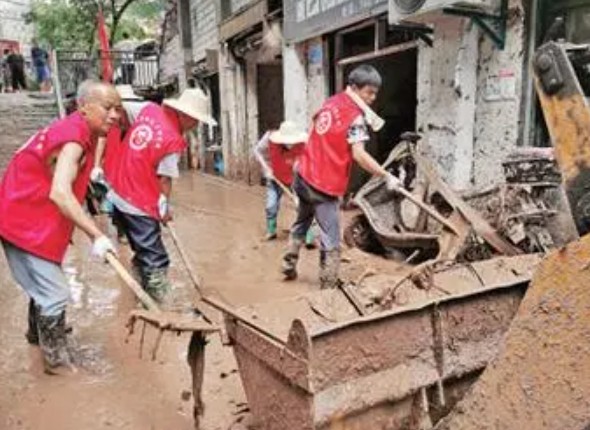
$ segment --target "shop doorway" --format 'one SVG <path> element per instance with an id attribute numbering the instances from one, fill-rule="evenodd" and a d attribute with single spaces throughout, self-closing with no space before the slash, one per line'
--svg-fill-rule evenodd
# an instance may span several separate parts
<path id="1" fill-rule="evenodd" d="M 283 120 L 284 110 L 283 85 L 283 72 L 281 62 L 258 65 L 257 76 L 258 122 L 258 133 L 260 138 L 267 130 L 278 128 Z"/>
<path id="2" fill-rule="evenodd" d="M 378 133 L 372 133 L 372 139 L 366 146 L 367 150 L 381 163 L 385 161 L 390 152 L 398 143 L 403 132 L 415 130 L 416 122 L 417 96 L 417 49 L 414 42 L 397 47 L 393 47 L 389 51 L 373 57 L 365 56 L 358 61 L 343 60 L 338 63 L 337 71 L 340 75 L 337 79 L 342 89 L 345 85 L 348 74 L 357 66 L 361 64 L 369 64 L 376 68 L 383 78 L 383 85 L 373 107 L 376 112 L 385 120 L 385 126 Z M 349 192 L 354 193 L 369 179 L 369 175 L 357 166 L 354 166 L 349 185 Z"/>

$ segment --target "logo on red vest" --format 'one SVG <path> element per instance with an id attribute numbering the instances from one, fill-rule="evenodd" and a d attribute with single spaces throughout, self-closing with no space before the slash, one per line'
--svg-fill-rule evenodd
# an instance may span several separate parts
<path id="1" fill-rule="evenodd" d="M 326 133 L 331 127 L 332 123 L 332 115 L 330 111 L 323 111 L 317 117 L 315 125 L 315 129 L 317 134 L 322 135 Z"/>
<path id="2" fill-rule="evenodd" d="M 154 133 L 152 129 L 149 125 L 145 124 L 140 124 L 135 128 L 130 136 L 129 141 L 130 148 L 134 150 L 140 151 L 146 148 L 149 143 L 153 138 Z"/>

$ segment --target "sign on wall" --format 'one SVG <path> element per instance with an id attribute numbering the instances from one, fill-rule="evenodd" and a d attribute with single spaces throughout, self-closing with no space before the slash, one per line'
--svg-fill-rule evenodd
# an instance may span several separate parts
<path id="1" fill-rule="evenodd" d="M 284 37 L 287 42 L 297 42 L 335 30 L 373 16 L 386 12 L 388 4 L 387 0 L 284 0 Z"/>

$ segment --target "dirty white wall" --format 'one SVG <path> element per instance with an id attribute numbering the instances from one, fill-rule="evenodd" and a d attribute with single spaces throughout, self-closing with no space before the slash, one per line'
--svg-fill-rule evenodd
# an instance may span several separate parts
<path id="1" fill-rule="evenodd" d="M 522 87 L 525 39 L 524 14 L 520 0 L 511 0 L 506 46 L 503 51 L 499 50 L 488 37 L 466 19 L 440 16 L 434 21 L 434 48 L 421 44 L 419 51 L 417 128 L 425 137 L 421 151 L 429 156 L 439 168 L 439 172 L 455 189 L 462 190 L 496 184 L 502 181 L 502 161 L 518 144 L 521 119 Z"/>
<path id="2" fill-rule="evenodd" d="M 418 92 L 417 129 L 424 135 L 421 150 L 439 166 L 439 171 L 452 186 L 458 189 L 468 188 L 471 179 L 473 158 L 473 136 L 475 112 L 478 31 L 469 24 L 467 20 L 441 16 L 435 23 L 434 44 L 432 48 L 422 42 L 419 48 L 418 61 Z"/>
<path id="3" fill-rule="evenodd" d="M 256 68 L 255 53 L 248 54 L 243 61 L 239 61 L 225 48 L 221 50 L 219 58 L 221 109 L 222 133 L 222 148 L 225 165 L 226 176 L 233 179 L 245 180 L 250 183 L 254 181 L 258 174 L 257 168 L 252 159 L 251 153 L 252 145 L 257 141 L 258 127 L 258 119 L 256 89 Z"/>
<path id="4" fill-rule="evenodd" d="M 205 58 L 205 53 L 207 49 L 218 49 L 218 43 L 217 9 L 215 0 L 190 0 L 190 4 L 192 32 L 192 55 L 194 61 L 199 61 Z"/>
<path id="5" fill-rule="evenodd" d="M 508 28 L 506 48 L 502 51 L 495 48 L 489 38 L 482 39 L 480 44 L 477 105 L 474 141 L 474 185 L 478 187 L 496 183 L 503 176 L 501 162 L 519 143 L 519 135 L 523 119 L 521 108 L 523 102 L 522 81 L 525 75 L 524 52 L 527 44 L 526 37 L 525 15 L 521 0 L 511 0 L 509 9 Z"/>
<path id="6" fill-rule="evenodd" d="M 32 3 L 31 0 L 0 0 L 0 39 L 4 39 L 12 41 L 16 41 L 20 43 L 21 51 L 25 57 L 30 57 L 30 43 L 34 33 L 34 29 L 32 25 L 26 25 L 23 15 L 30 12 Z"/>
<path id="7" fill-rule="evenodd" d="M 315 38 L 299 44 L 283 45 L 284 92 L 285 118 L 294 121 L 302 127 L 309 127 L 313 115 L 321 106 L 323 102 L 328 96 L 326 56 L 323 43 L 321 38 Z"/>

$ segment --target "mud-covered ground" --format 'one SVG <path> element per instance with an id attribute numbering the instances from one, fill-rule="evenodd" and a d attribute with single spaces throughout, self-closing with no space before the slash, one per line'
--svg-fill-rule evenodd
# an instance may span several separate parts
<path id="1" fill-rule="evenodd" d="M 70 281 L 71 295 L 68 317 L 74 328 L 83 367 L 76 375 L 69 377 L 52 377 L 43 374 L 40 364 L 40 351 L 25 342 L 27 300 L 22 290 L 13 283 L 2 254 L 0 267 L 0 429 L 63 430 L 101 429 L 178 430 L 193 428 L 190 372 L 185 362 L 188 336 L 165 335 L 155 361 L 151 361 L 151 350 L 154 344 L 154 333 L 148 330 L 142 358 L 139 357 L 139 335 L 135 335 L 127 342 L 126 324 L 128 312 L 136 306 L 135 300 L 110 267 L 90 260 L 87 238 L 77 235 L 64 267 Z M 200 276 L 208 293 L 214 293 L 236 307 L 290 297 L 316 289 L 318 251 L 303 251 L 300 280 L 294 283 L 281 283 L 280 256 L 286 243 L 287 229 L 292 216 L 292 205 L 284 203 L 280 221 L 281 233 L 278 242 L 264 242 L 263 188 L 245 186 L 198 174 L 185 173 L 175 189 L 175 228 Z M 204 398 L 206 410 L 202 428 L 208 430 L 233 428 L 244 416 L 245 400 L 231 349 L 221 346 L 219 336 L 213 335 L 207 348 Z M 190 308 L 193 292 L 182 263 L 169 235 L 164 232 L 172 261 L 171 276 L 174 281 L 174 305 L 181 310 Z M 131 254 L 126 246 L 119 251 L 123 260 L 128 261 Z"/>

